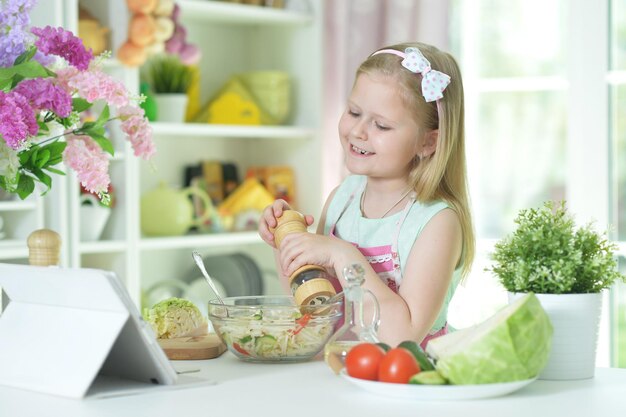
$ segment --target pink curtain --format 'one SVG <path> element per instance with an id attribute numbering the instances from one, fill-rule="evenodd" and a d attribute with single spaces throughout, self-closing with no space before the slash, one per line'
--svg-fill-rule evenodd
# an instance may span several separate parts
<path id="1" fill-rule="evenodd" d="M 337 135 L 337 123 L 344 109 L 347 96 L 352 86 L 355 71 L 359 64 L 373 51 L 384 46 L 407 41 L 417 41 L 429 43 L 447 50 L 448 40 L 448 0 L 325 0 L 325 59 L 324 124 L 322 184 L 324 198 L 337 186 L 346 173 L 343 162 L 343 155 Z"/>

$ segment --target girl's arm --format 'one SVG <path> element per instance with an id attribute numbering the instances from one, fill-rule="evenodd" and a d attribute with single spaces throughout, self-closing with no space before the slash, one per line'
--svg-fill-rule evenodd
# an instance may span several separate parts
<path id="1" fill-rule="evenodd" d="M 450 209 L 444 209 L 433 217 L 425 227 L 414 244 L 408 258 L 399 294 L 395 293 L 382 282 L 357 248 L 348 242 L 333 237 L 307 233 L 296 233 L 286 236 L 281 244 L 282 248 L 279 254 L 279 267 L 287 277 L 302 265 L 311 264 L 323 266 L 333 270 L 340 281 L 341 285 L 346 286 L 341 273 L 345 267 L 357 263 L 361 264 L 366 271 L 363 287 L 373 292 L 379 302 L 381 322 L 378 335 L 381 340 L 393 346 L 406 339 L 420 341 L 427 335 L 442 307 L 455 268 L 460 258 L 462 243 L 462 233 L 460 223 L 455 212 Z M 365 317 L 373 317 L 373 304 L 367 296 L 364 301 Z M 323 221 L 319 222 L 318 231 L 323 230 Z"/>
<path id="2" fill-rule="evenodd" d="M 431 219 L 416 240 L 410 252 L 404 272 L 401 286 L 397 295 L 379 279 L 367 279 L 364 286 L 375 294 L 380 305 L 381 325 L 379 329 L 379 338 L 393 346 L 406 339 L 421 341 L 428 334 L 442 307 L 455 269 L 459 261 L 462 247 L 462 234 L 460 222 L 455 212 L 450 209 L 444 209 Z M 367 317 L 373 317 L 373 303 L 366 298 L 364 302 Z"/>
<path id="3" fill-rule="evenodd" d="M 363 287 L 371 291 L 377 298 L 380 308 L 380 325 L 378 333 L 379 339 L 393 346 L 405 340 L 421 341 L 427 335 L 438 315 L 443 304 L 453 273 L 460 258 L 462 243 L 460 222 L 455 212 L 449 209 L 444 209 L 430 220 L 412 247 L 404 272 L 402 284 L 397 295 L 382 282 L 360 252 L 352 244 L 338 240 L 328 252 L 329 262 L 333 267 L 342 284 L 345 285 L 342 275 L 343 268 L 354 263 L 360 263 L 366 271 L 365 281 Z M 373 301 L 366 295 L 364 301 L 364 315 L 366 322 L 373 316 Z"/>

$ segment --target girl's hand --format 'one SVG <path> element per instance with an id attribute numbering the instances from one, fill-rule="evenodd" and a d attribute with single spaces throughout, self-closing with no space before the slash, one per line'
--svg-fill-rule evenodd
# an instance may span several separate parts
<path id="1" fill-rule="evenodd" d="M 291 209 L 289 205 L 285 200 L 277 199 L 263 210 L 259 223 L 258 232 L 263 241 L 264 241 L 271 246 L 276 249 L 276 246 L 274 240 L 274 236 L 271 230 L 277 226 L 277 218 L 281 216 L 284 210 L 288 210 Z"/>
<path id="2" fill-rule="evenodd" d="M 288 277 L 299 268 L 305 265 L 315 265 L 330 269 L 335 271 L 336 264 L 343 264 L 346 259 L 358 259 L 363 257 L 353 245 L 340 239 L 328 236 L 310 233 L 293 233 L 285 236 L 281 243 L 279 258 L 279 264 L 284 276 Z"/>
<path id="3" fill-rule="evenodd" d="M 277 250 L 274 240 L 274 236 L 271 230 L 278 225 L 277 218 L 281 217 L 284 210 L 291 210 L 290 205 L 284 200 L 278 199 L 264 209 L 261 217 L 259 223 L 258 231 L 261 238 L 268 244 Z M 310 215 L 305 215 L 305 220 L 308 226 L 314 223 L 314 218 Z"/>

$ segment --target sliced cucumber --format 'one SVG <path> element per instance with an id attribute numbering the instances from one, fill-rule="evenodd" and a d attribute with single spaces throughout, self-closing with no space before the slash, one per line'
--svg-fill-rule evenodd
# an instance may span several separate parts
<path id="1" fill-rule="evenodd" d="M 232 339 L 231 338 L 230 333 L 224 332 L 221 333 L 222 340 L 223 340 L 225 344 L 229 345 L 232 343 Z"/>
<path id="2" fill-rule="evenodd" d="M 446 379 L 440 374 L 435 370 L 430 370 L 428 371 L 422 371 L 412 376 L 409 380 L 409 384 L 432 385 L 444 385 L 448 383 Z"/>
<path id="3" fill-rule="evenodd" d="M 255 348 L 257 352 L 267 352 L 272 350 L 277 344 L 277 340 L 273 336 L 269 335 L 264 335 L 255 338 Z"/>
<path id="4" fill-rule="evenodd" d="M 390 350 L 391 348 L 391 346 L 383 342 L 379 342 L 375 344 L 380 347 L 386 352 Z"/>
<path id="5" fill-rule="evenodd" d="M 418 362 L 419 366 L 422 371 L 431 371 L 435 369 L 434 365 L 432 363 L 422 349 L 418 343 L 414 341 L 407 340 L 400 343 L 397 347 L 403 348 L 411 352 Z"/>

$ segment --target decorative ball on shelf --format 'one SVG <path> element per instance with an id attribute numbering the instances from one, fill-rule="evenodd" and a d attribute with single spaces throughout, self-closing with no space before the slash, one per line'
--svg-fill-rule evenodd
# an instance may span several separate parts
<path id="1" fill-rule="evenodd" d="M 100 54 L 109 48 L 109 44 L 108 37 L 110 30 L 109 28 L 101 25 L 100 21 L 85 9 L 81 7 L 79 10 L 78 34 L 86 48 L 91 48 L 94 55 L 98 55 Z"/>
<path id="2" fill-rule="evenodd" d="M 140 14 L 136 14 L 131 19 L 129 26 L 129 41 L 138 46 L 145 47 L 150 45 L 155 41 L 156 23 L 154 17 L 150 15 Z"/>
<path id="3" fill-rule="evenodd" d="M 127 5 L 131 15 L 129 19 L 128 38 L 117 50 L 117 58 L 125 65 L 134 67 L 143 65 L 151 56 L 163 53 L 176 56 L 187 65 L 193 65 L 199 63 L 201 53 L 198 47 L 187 42 L 187 32 L 179 21 L 180 7 L 172 0 L 127 0 Z"/>
<path id="4" fill-rule="evenodd" d="M 156 8 L 160 0 L 126 0 L 127 5 L 130 11 L 134 13 L 148 14 L 153 12 Z"/>

